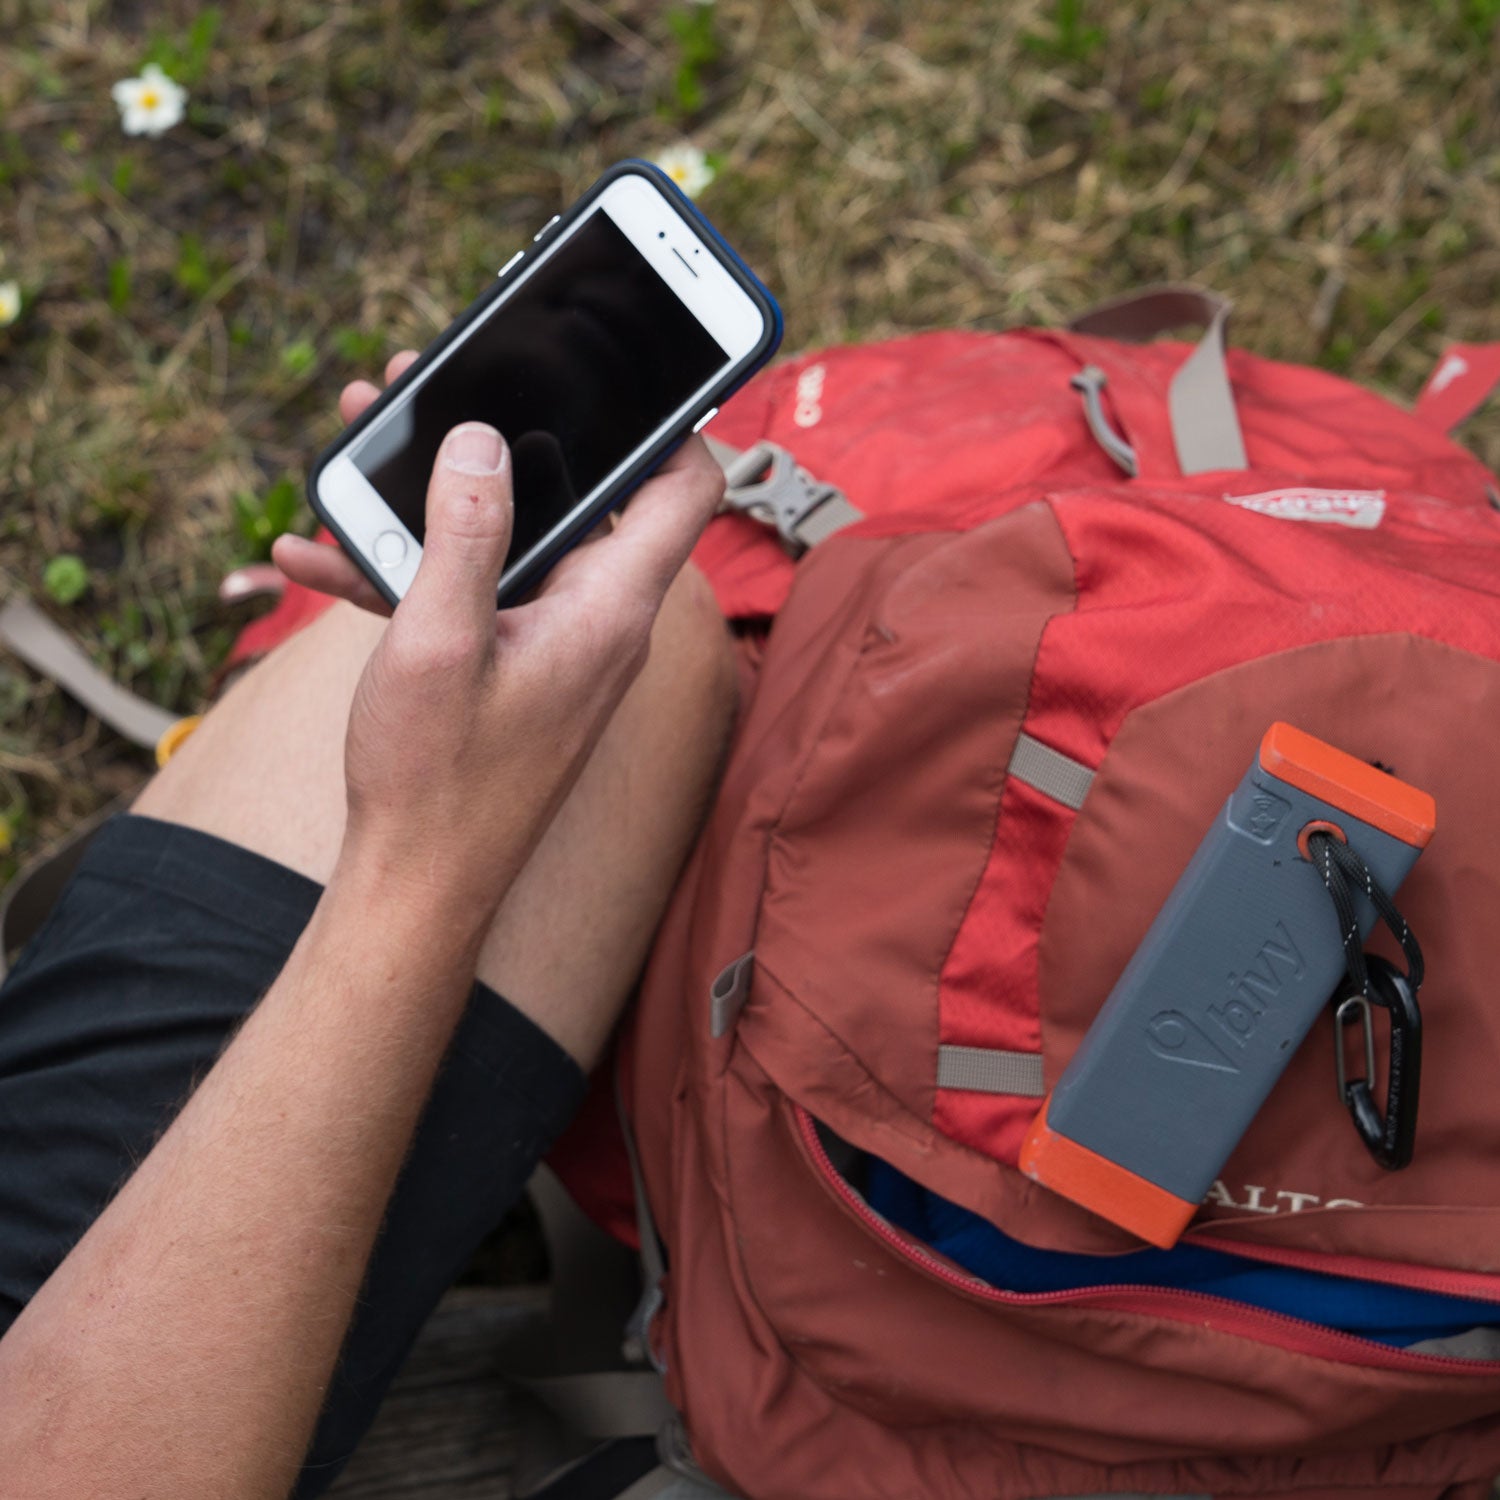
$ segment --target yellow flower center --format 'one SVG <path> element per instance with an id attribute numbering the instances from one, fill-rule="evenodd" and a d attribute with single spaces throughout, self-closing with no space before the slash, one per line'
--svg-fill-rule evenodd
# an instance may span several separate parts
<path id="1" fill-rule="evenodd" d="M 143 108 L 150 110 L 156 109 L 160 102 L 160 98 L 158 94 L 153 91 L 148 89 L 141 96 L 140 102 Z"/>

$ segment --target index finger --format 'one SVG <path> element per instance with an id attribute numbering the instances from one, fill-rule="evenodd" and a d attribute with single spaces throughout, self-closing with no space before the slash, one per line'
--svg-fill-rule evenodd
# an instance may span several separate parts
<path id="1" fill-rule="evenodd" d="M 545 596 L 625 591 L 656 605 L 686 561 L 707 524 L 716 511 L 724 493 L 724 474 L 700 437 L 690 437 L 617 514 L 614 531 L 571 555 L 540 592 Z"/>

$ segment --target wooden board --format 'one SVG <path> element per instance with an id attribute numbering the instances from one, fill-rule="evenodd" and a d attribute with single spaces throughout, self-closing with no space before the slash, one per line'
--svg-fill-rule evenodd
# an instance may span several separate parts
<path id="1" fill-rule="evenodd" d="M 538 1315 L 544 1295 L 540 1289 L 467 1287 L 450 1290 L 426 1325 L 373 1426 L 341 1478 L 327 1493 L 345 1500 L 507 1500 L 516 1458 L 518 1431 L 517 1404 L 498 1370 L 498 1350 L 509 1334 Z"/>

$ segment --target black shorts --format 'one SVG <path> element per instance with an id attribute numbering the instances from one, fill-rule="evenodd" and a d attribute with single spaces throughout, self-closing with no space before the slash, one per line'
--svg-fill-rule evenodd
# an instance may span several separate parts
<path id="1" fill-rule="evenodd" d="M 45 926 L 25 950 L 0 992 L 0 1334 L 5 1330 L 158 1138 L 248 1011 L 276 978 L 314 909 L 322 887 L 281 865 L 207 834 L 127 814 L 104 825 Z M 582 1100 L 586 1081 L 579 1067 L 553 1040 L 493 991 L 476 983 L 394 1194 L 297 1494 L 313 1497 L 330 1484 L 365 1431 L 426 1315 L 522 1191 L 535 1165 Z"/>

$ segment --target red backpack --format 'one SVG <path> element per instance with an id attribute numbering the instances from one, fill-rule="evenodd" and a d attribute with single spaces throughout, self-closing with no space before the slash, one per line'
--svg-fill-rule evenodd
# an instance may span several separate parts
<path id="1" fill-rule="evenodd" d="M 696 554 L 738 632 L 747 697 L 717 808 L 671 906 L 622 1045 L 618 1081 L 634 1139 L 650 1287 L 643 1330 L 697 1466 L 749 1500 L 988 1500 L 1123 1493 L 1478 1500 L 1500 1468 L 1500 1334 L 1486 1327 L 1433 1347 L 1397 1348 L 1223 1298 L 1125 1281 L 1044 1295 L 998 1291 L 879 1216 L 861 1197 L 859 1164 L 872 1156 L 1033 1247 L 1107 1257 L 1139 1247 L 1129 1236 L 1033 1184 L 1016 1167 L 1025 1131 L 1267 727 L 1279 718 L 1385 766 L 1436 796 L 1439 831 L 1399 895 L 1428 955 L 1426 1075 L 1416 1162 L 1389 1174 L 1363 1148 L 1335 1096 L 1332 1028 L 1315 1027 L 1221 1174 L 1186 1239 L 1258 1260 L 1500 1302 L 1500 1017 L 1486 952 L 1500 876 L 1500 810 L 1485 753 L 1500 722 L 1500 520 L 1494 476 L 1445 436 L 1500 376 L 1495 349 L 1451 349 L 1412 414 L 1330 375 L 1223 350 L 1223 305 L 1173 289 L 1114 304 L 1065 332 L 943 333 L 810 355 L 769 371 L 733 400 L 713 431 L 747 454 L 729 462 L 736 513 L 715 521 Z M 632 1181 L 604 1088 L 552 1160 L 593 1217 L 634 1238 Z M 238 655 L 267 649 L 318 608 L 293 590 L 277 612 L 244 635 Z M 1199 346 L 1127 343 L 1191 318 L 1210 323 Z"/>
<path id="2" fill-rule="evenodd" d="M 1416 1163 L 1392 1174 L 1374 1163 L 1336 1100 L 1332 1026 L 1315 1027 L 1222 1173 L 1186 1239 L 1264 1261 L 1500 1302 L 1500 1014 L 1487 954 L 1500 874 L 1500 808 L 1485 752 L 1500 723 L 1500 526 L 1493 477 L 1431 420 L 1478 404 L 1482 350 L 1451 352 L 1415 415 L 1329 375 L 1234 353 L 1221 356 L 1222 313 L 1173 292 L 1108 310 L 1081 331 L 934 335 L 807 356 L 766 375 L 732 404 L 714 430 L 740 449 L 769 439 L 824 484 L 780 467 L 748 500 L 793 538 L 838 532 L 796 561 L 764 525 L 733 515 L 714 524 L 698 557 L 742 632 L 754 679 L 716 809 L 663 926 L 624 1048 L 623 1091 L 665 1268 L 649 1336 L 695 1459 L 712 1479 L 753 1500 L 1002 1500 L 1092 1493 L 1481 1496 L 1500 1467 L 1500 1334 L 1479 1331 L 1438 1348 L 1400 1349 L 1218 1297 L 1129 1283 L 1029 1296 L 997 1291 L 879 1216 L 861 1196 L 859 1163 L 872 1156 L 1033 1247 L 1108 1256 L 1139 1247 L 1130 1237 L 1028 1181 L 1016 1164 L 1025 1130 L 1271 722 L 1283 718 L 1434 793 L 1439 831 L 1400 894 L 1428 954 L 1426 1080 Z M 1199 347 L 1110 341 L 1193 312 L 1214 315 Z"/>

